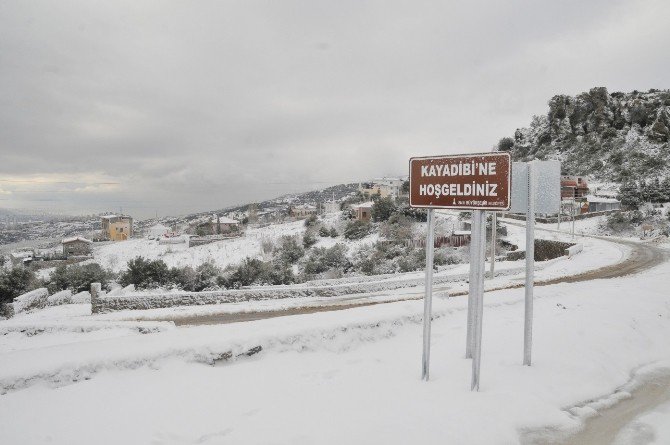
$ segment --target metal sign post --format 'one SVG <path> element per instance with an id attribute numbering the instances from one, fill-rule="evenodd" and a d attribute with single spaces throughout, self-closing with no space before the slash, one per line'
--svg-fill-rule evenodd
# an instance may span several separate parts
<path id="1" fill-rule="evenodd" d="M 473 358 L 473 373 L 472 390 L 479 389 L 479 374 L 481 355 L 481 341 L 483 305 L 482 297 L 484 288 L 483 281 L 485 271 L 486 237 L 485 211 L 508 210 L 510 206 L 511 186 L 511 157 L 509 153 L 495 153 L 411 158 L 409 163 L 410 207 L 428 209 L 428 230 L 426 248 L 426 292 L 424 302 L 424 317 L 422 379 L 428 380 L 429 376 L 433 257 L 434 239 L 434 208 L 447 209 L 473 210 L 473 228 L 471 240 L 470 283 L 470 290 L 468 302 L 468 320 L 466 356 Z"/>
<path id="2" fill-rule="evenodd" d="M 470 267 L 475 270 L 474 275 L 475 281 L 473 302 L 474 302 L 473 316 L 474 314 L 471 349 L 472 351 L 472 371 L 471 390 L 478 391 L 480 379 L 482 331 L 484 278 L 486 237 L 486 213 L 481 210 L 476 210 L 473 214 L 473 223 L 471 241 L 471 262 Z"/>
<path id="3" fill-rule="evenodd" d="M 490 273 L 490 278 L 493 279 L 495 275 L 495 257 L 496 253 L 497 233 L 497 213 L 492 211 L 491 247 Z"/>
<path id="4" fill-rule="evenodd" d="M 572 220 L 571 229 L 571 235 L 572 239 L 574 239 L 575 233 L 575 212 L 576 202 L 573 197 L 571 209 Z"/>
<path id="5" fill-rule="evenodd" d="M 434 242 L 434 209 L 429 209 L 427 213 L 427 227 L 426 250 L 425 292 L 424 304 L 423 331 L 423 345 L 422 368 L 422 379 L 427 381 L 429 377 L 430 347 L 432 309 L 432 284 L 433 264 Z"/>
<path id="6" fill-rule="evenodd" d="M 478 286 L 477 277 L 477 266 L 479 263 L 479 254 L 480 250 L 478 246 L 480 238 L 476 235 L 479 231 L 478 227 L 479 223 L 477 211 L 472 211 L 471 228 L 470 257 L 469 282 L 467 320 L 466 345 L 466 358 L 472 358 L 473 354 L 475 338 L 476 320 L 476 298 Z"/>
<path id="7" fill-rule="evenodd" d="M 535 184 L 536 180 L 534 168 L 534 162 L 529 162 L 527 169 L 527 179 L 528 195 L 526 217 L 526 257 L 525 308 L 524 331 L 524 355 L 523 364 L 527 366 L 531 365 L 532 335 L 533 309 L 534 251 L 535 202 Z"/>

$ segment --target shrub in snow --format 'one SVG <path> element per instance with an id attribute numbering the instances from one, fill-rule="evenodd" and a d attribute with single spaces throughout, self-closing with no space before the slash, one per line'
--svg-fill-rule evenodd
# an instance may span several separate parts
<path id="1" fill-rule="evenodd" d="M 376 222 L 380 222 L 388 220 L 391 216 L 396 210 L 396 205 L 392 197 L 384 197 L 382 198 L 378 198 L 374 203 L 371 210 L 371 215 L 372 219 Z"/>
<path id="2" fill-rule="evenodd" d="M 441 248 L 435 249 L 434 256 L 434 265 L 436 266 L 457 264 L 464 263 L 469 261 L 468 257 L 469 256 L 465 254 L 463 249 L 455 249 L 448 247 Z"/>
<path id="3" fill-rule="evenodd" d="M 335 227 L 331 227 L 330 232 L 329 230 L 329 235 L 331 238 L 335 238 L 339 235 Z"/>
<path id="4" fill-rule="evenodd" d="M 141 257 L 137 257 L 128 262 L 127 270 L 121 273 L 119 278 L 119 282 L 122 286 L 126 286 L 130 284 L 134 284 L 139 289 L 153 288 L 167 285 L 170 280 L 170 275 L 169 270 L 166 264 L 163 260 L 148 260 Z"/>
<path id="5" fill-rule="evenodd" d="M 398 259 L 398 267 L 400 272 L 410 272 L 418 270 L 424 269 L 426 265 L 425 258 L 425 249 L 409 249 L 408 254 Z"/>
<path id="6" fill-rule="evenodd" d="M 109 281 L 113 274 L 106 270 L 96 263 L 81 265 L 60 265 L 50 274 L 48 287 L 51 292 L 57 292 L 68 288 L 74 292 L 80 292 L 90 289 L 91 283 L 98 282 L 102 284 L 103 288 L 107 288 Z"/>
<path id="7" fill-rule="evenodd" d="M 86 291 L 84 291 L 76 294 L 72 296 L 71 301 L 74 304 L 90 304 L 91 302 L 91 297 L 90 292 Z"/>
<path id="8" fill-rule="evenodd" d="M 316 248 L 311 251 L 304 267 L 304 272 L 311 275 L 325 272 L 331 269 L 345 270 L 349 268 L 350 264 L 346 256 L 347 248 L 345 245 L 339 243 L 330 248 Z"/>
<path id="9" fill-rule="evenodd" d="M 265 255 L 271 255 L 275 250 L 275 244 L 273 240 L 271 239 L 265 238 L 261 240 L 261 252 Z"/>
<path id="10" fill-rule="evenodd" d="M 328 237 L 330 236 L 330 232 L 327 227 L 323 226 L 319 229 L 318 233 L 320 237 Z"/>
<path id="11" fill-rule="evenodd" d="M 282 236 L 279 241 L 279 245 L 275 253 L 275 258 L 280 262 L 284 264 L 295 264 L 298 260 L 304 256 L 305 251 L 296 238 L 292 236 Z"/>
<path id="12" fill-rule="evenodd" d="M 306 249 L 309 248 L 315 244 L 316 244 L 317 240 L 312 231 L 309 230 L 304 233 L 303 238 L 303 245 Z"/>
<path id="13" fill-rule="evenodd" d="M 317 217 L 316 215 L 310 215 L 309 217 L 305 219 L 304 226 L 310 228 L 310 227 L 314 227 L 316 226 L 318 222 Z"/>
<path id="14" fill-rule="evenodd" d="M 66 289 L 55 293 L 55 294 L 48 296 L 47 301 L 49 306 L 53 306 L 67 304 L 72 304 L 72 290 Z"/>
<path id="15" fill-rule="evenodd" d="M 657 233 L 668 233 L 668 220 L 662 216 L 662 213 L 648 205 L 642 211 L 638 210 L 614 213 L 608 216 L 604 224 L 604 228 L 612 234 L 623 235 L 643 234 L 644 227 L 649 226 Z"/>
<path id="16" fill-rule="evenodd" d="M 205 262 L 197 267 L 195 271 L 196 273 L 196 280 L 192 289 L 188 289 L 186 290 L 200 291 L 210 289 L 218 288 L 217 281 L 218 278 L 222 272 L 220 268 L 209 262 Z"/>
<path id="17" fill-rule="evenodd" d="M 8 304 L 11 306 L 13 314 L 17 314 L 28 310 L 46 307 L 48 303 L 48 290 L 45 288 L 39 288 L 19 296 L 15 298 L 13 303 Z"/>
<path id="18" fill-rule="evenodd" d="M 420 222 L 427 222 L 427 215 L 426 210 L 422 209 L 414 208 L 409 207 L 408 202 L 404 202 L 398 208 L 397 213 L 409 218 L 412 220 Z"/>
<path id="19" fill-rule="evenodd" d="M 192 290 L 196 287 L 197 277 L 196 271 L 191 266 L 187 266 L 183 267 L 173 267 L 168 270 L 168 276 L 165 281 L 164 286 L 173 286 L 185 290 Z"/>
<path id="20" fill-rule="evenodd" d="M 357 220 L 353 220 L 348 223 L 345 227 L 344 232 L 344 236 L 346 239 L 353 240 L 361 239 L 371 233 L 372 227 L 370 223 L 368 222 Z"/>
<path id="21" fill-rule="evenodd" d="M 380 235 L 391 242 L 403 243 L 412 238 L 413 228 L 413 221 L 407 216 L 400 214 L 394 214 L 384 223 L 380 227 Z"/>
<path id="22" fill-rule="evenodd" d="M 274 285 L 295 283 L 295 277 L 291 268 L 286 265 L 275 262 L 264 262 L 257 259 L 248 258 L 239 265 L 235 269 L 228 277 L 221 277 L 218 281 L 219 284 L 229 288 L 238 288 L 255 284 L 269 284 Z"/>
<path id="23" fill-rule="evenodd" d="M 362 246 L 360 250 L 355 254 L 353 260 L 355 269 L 367 275 L 375 275 L 399 272 L 408 272 L 420 269 L 425 265 L 425 258 L 422 259 L 423 255 L 423 249 L 416 249 L 392 242 L 382 241 L 371 245 Z"/>
<path id="24" fill-rule="evenodd" d="M 38 281 L 34 272 L 24 267 L 16 267 L 10 270 L 0 270 L 0 303 L 6 303 L 10 302 L 15 298 L 33 289 L 38 285 Z"/>

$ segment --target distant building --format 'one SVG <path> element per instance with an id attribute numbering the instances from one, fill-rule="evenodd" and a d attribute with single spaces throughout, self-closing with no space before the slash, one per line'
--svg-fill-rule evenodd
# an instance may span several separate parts
<path id="1" fill-rule="evenodd" d="M 10 257 L 12 264 L 15 266 L 32 263 L 34 253 L 31 251 L 20 251 L 16 252 L 11 252 Z"/>
<path id="2" fill-rule="evenodd" d="M 162 224 L 159 223 L 149 228 L 147 234 L 150 239 L 154 239 L 159 238 L 169 233 L 170 229 L 166 226 Z"/>
<path id="3" fill-rule="evenodd" d="M 587 182 L 585 178 L 580 176 L 561 176 L 561 199 L 572 199 L 583 198 L 589 194 L 589 190 Z"/>
<path id="4" fill-rule="evenodd" d="M 92 241 L 82 237 L 73 237 L 71 238 L 67 238 L 62 240 L 63 255 L 67 257 L 72 256 L 82 256 L 91 254 L 91 249 Z"/>
<path id="5" fill-rule="evenodd" d="M 355 219 L 362 221 L 370 221 L 371 217 L 371 213 L 372 207 L 374 203 L 371 201 L 363 203 L 353 205 L 352 208 L 354 215 Z"/>
<path id="6" fill-rule="evenodd" d="M 606 198 L 589 195 L 587 198 L 588 208 L 588 212 L 596 212 L 617 210 L 621 210 L 621 203 L 619 200 L 612 198 Z"/>
<path id="7" fill-rule="evenodd" d="M 214 215 L 212 223 L 212 230 L 213 234 L 219 234 L 228 233 L 239 230 L 239 221 L 223 216 Z"/>
<path id="8" fill-rule="evenodd" d="M 317 214 L 317 209 L 314 205 L 305 204 L 303 205 L 297 205 L 291 208 L 291 216 L 298 218 L 305 218 Z"/>
<path id="9" fill-rule="evenodd" d="M 101 217 L 102 221 L 102 238 L 114 241 L 122 241 L 131 238 L 133 233 L 133 221 L 132 217 L 124 215 L 105 215 Z"/>
<path id="10" fill-rule="evenodd" d="M 471 239 L 471 230 L 457 230 L 452 233 L 451 237 L 449 237 L 449 245 L 455 247 L 460 247 L 469 244 Z"/>
<path id="11" fill-rule="evenodd" d="M 402 195 L 402 187 L 404 180 L 400 178 L 391 178 L 386 177 L 382 178 L 376 178 L 370 183 L 363 184 L 359 186 L 359 190 L 363 193 L 367 193 L 371 196 L 376 195 L 383 197 L 389 197 L 396 198 Z"/>

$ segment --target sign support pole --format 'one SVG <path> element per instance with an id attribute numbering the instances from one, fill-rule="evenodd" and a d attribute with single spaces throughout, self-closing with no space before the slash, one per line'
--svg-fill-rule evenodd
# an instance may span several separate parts
<path id="1" fill-rule="evenodd" d="M 535 185 L 536 180 L 534 170 L 534 162 L 528 162 L 527 176 L 528 196 L 526 219 L 526 256 L 525 304 L 524 339 L 524 352 L 523 365 L 531 366 L 532 337 L 533 311 L 534 260 L 534 242 L 535 238 L 534 234 L 535 218 Z"/>
<path id="2" fill-rule="evenodd" d="M 477 241 L 471 244 L 471 252 L 476 251 L 476 258 L 471 258 L 471 268 L 475 268 L 475 300 L 474 320 L 472 354 L 472 374 L 471 391 L 478 391 L 479 389 L 481 362 L 481 353 L 482 333 L 484 277 L 486 243 L 485 245 L 486 233 L 486 212 L 477 209 L 474 213 L 474 219 L 477 225 L 473 228 L 472 235 L 472 239 Z"/>
<path id="3" fill-rule="evenodd" d="M 476 313 L 477 277 L 477 267 L 479 263 L 478 256 L 480 251 L 479 246 L 479 238 L 477 235 L 479 232 L 479 223 L 477 211 L 472 211 L 471 228 L 470 257 L 469 280 L 468 303 L 467 322 L 466 345 L 466 351 L 465 358 L 473 358 L 473 346 L 475 339 Z"/>
<path id="4" fill-rule="evenodd" d="M 497 237 L 497 212 L 491 212 L 492 216 L 492 220 L 491 243 L 491 250 L 490 273 L 490 278 L 493 279 L 495 275 L 495 260 Z"/>
<path id="5" fill-rule="evenodd" d="M 422 380 L 429 381 L 430 346 L 431 328 L 432 306 L 433 257 L 434 249 L 434 209 L 430 208 L 427 213 L 427 222 L 426 257 L 425 286 L 423 328 L 423 344 L 422 367 Z"/>
<path id="6" fill-rule="evenodd" d="M 576 202 L 573 197 L 573 199 L 571 209 L 572 220 L 571 235 L 572 239 L 574 239 L 575 233 L 575 206 Z"/>

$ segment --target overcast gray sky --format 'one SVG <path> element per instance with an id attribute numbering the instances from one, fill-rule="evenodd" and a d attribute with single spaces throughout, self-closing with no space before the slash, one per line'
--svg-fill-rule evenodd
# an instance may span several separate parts
<path id="1" fill-rule="evenodd" d="M 332 183 L 355 182 L 382 175 L 405 175 L 409 156 L 490 150 L 498 139 L 529 123 L 532 115 L 546 113 L 548 98 L 559 93 L 576 94 L 598 85 L 613 91 L 670 87 L 670 4 L 667 0 L 633 1 L 370 1 L 357 0 L 251 1 L 57 1 L 3 0 L 0 4 L 0 208 L 38 209 L 77 214 L 120 209 L 141 218 L 158 214 L 179 214 L 269 198 L 288 192 L 322 188 Z"/>

